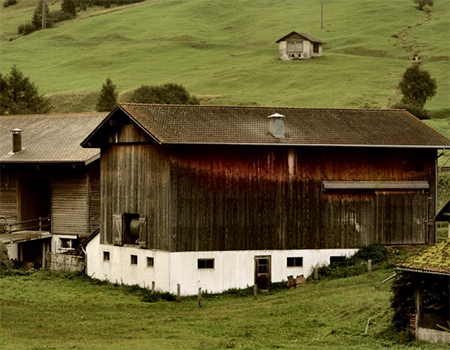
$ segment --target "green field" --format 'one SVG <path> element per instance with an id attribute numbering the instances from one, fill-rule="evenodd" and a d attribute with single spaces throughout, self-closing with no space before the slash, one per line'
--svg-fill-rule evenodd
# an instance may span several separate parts
<path id="1" fill-rule="evenodd" d="M 409 57 L 414 54 L 423 56 L 422 64 L 438 81 L 438 94 L 425 105 L 435 118 L 428 123 L 447 133 L 449 116 L 450 0 L 437 0 L 430 12 L 418 11 L 410 0 L 324 0 L 324 29 L 320 29 L 320 1 L 306 0 L 156 0 L 104 13 L 97 8 L 80 14 L 83 18 L 68 22 L 56 28 L 36 32 L 26 37 L 16 37 L 17 26 L 31 18 L 35 2 L 19 0 L 19 4 L 0 10 L 0 38 L 1 72 L 7 72 L 14 63 L 39 86 L 41 92 L 52 96 L 58 111 L 85 111 L 95 109 L 95 97 L 107 77 L 111 78 L 121 92 L 127 92 L 143 84 L 153 85 L 173 82 L 184 85 L 192 93 L 202 98 L 203 103 L 230 105 L 258 105 L 353 108 L 364 107 L 387 108 L 400 99 L 397 85 L 404 71 L 411 63 Z M 309 33 L 326 42 L 323 57 L 306 61 L 281 62 L 277 60 L 278 48 L 275 41 L 293 30 Z M 59 2 L 48 0 L 52 9 L 59 9 Z"/>
<path id="2" fill-rule="evenodd" d="M 408 335 L 389 331 L 392 312 L 390 308 L 391 282 L 382 284 L 382 280 L 392 275 L 393 270 L 385 269 L 374 272 L 371 278 L 365 275 L 343 279 L 308 284 L 300 288 L 260 294 L 256 302 L 252 295 L 242 296 L 224 295 L 204 297 L 202 309 L 198 307 L 196 298 L 183 298 L 181 303 L 162 301 L 154 303 L 143 302 L 139 296 L 130 292 L 130 287 L 105 284 L 69 274 L 60 275 L 42 271 L 29 276 L 16 276 L 4 277 L 0 280 L 1 302 L 1 333 L 0 348 L 5 349 L 112 349 L 331 349 L 448 349 L 448 345 L 430 344 L 417 341 L 407 342 Z M 370 317 L 371 321 L 366 335 L 366 326 Z"/>

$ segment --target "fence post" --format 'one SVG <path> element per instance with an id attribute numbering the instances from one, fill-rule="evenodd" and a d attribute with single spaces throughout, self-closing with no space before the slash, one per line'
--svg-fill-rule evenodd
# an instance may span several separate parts
<path id="1" fill-rule="evenodd" d="M 256 283 L 255 282 L 253 290 L 254 294 L 254 299 L 257 300 L 258 298 L 258 287 Z"/>
<path id="2" fill-rule="evenodd" d="M 198 303 L 199 307 L 202 307 L 202 289 L 203 288 L 199 287 L 198 292 Z"/>
<path id="3" fill-rule="evenodd" d="M 367 268 L 368 276 L 371 276 L 372 270 L 372 261 L 370 258 L 367 262 Z"/>
<path id="4" fill-rule="evenodd" d="M 318 277 L 319 273 L 318 270 L 319 270 L 317 266 L 314 268 L 314 282 L 317 283 L 318 281 Z"/>
<path id="5" fill-rule="evenodd" d="M 152 281 L 152 294 L 155 293 L 155 281 Z"/>
<path id="6" fill-rule="evenodd" d="M 12 232 L 12 224 L 8 224 L 9 226 L 10 241 L 10 243 L 13 243 Z"/>
<path id="7" fill-rule="evenodd" d="M 179 284 L 177 284 L 177 302 L 180 302 L 181 300 L 180 293 L 181 295 L 181 285 Z"/>
<path id="8" fill-rule="evenodd" d="M 42 234 L 42 217 L 39 217 L 39 236 L 43 235 Z"/>

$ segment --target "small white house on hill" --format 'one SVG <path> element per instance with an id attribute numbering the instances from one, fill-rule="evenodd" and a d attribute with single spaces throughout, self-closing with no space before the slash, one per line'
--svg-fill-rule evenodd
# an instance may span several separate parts
<path id="1" fill-rule="evenodd" d="M 322 56 L 323 49 L 322 47 L 325 43 L 309 34 L 293 31 L 275 42 L 279 44 L 279 59 L 282 60 L 307 59 L 314 57 L 318 57 Z"/>

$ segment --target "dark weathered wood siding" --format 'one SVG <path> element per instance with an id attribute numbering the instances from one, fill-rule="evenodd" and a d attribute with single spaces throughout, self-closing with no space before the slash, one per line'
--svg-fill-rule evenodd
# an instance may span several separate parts
<path id="1" fill-rule="evenodd" d="M 372 243 L 399 244 L 425 243 L 434 237 L 433 227 L 425 222 L 434 215 L 434 165 L 435 151 L 417 150 L 302 147 L 297 148 L 252 146 L 181 146 L 165 147 L 145 144 L 111 145 L 102 150 L 101 172 L 102 188 L 102 243 L 112 243 L 113 214 L 134 213 L 147 216 L 148 221 L 147 248 L 177 251 L 212 250 L 353 248 Z M 323 192 L 322 181 L 428 181 L 430 188 L 426 191 L 397 190 L 391 191 L 359 190 L 332 190 Z"/>
<path id="2" fill-rule="evenodd" d="M 171 238 L 169 234 L 169 224 L 171 224 L 168 205 L 170 192 L 169 163 L 169 155 L 164 148 L 155 145 L 139 144 L 130 144 L 126 145 L 114 145 L 102 150 L 101 165 L 101 233 L 101 243 L 112 243 L 114 229 L 113 215 L 125 213 L 130 214 L 144 214 L 147 219 L 147 247 L 169 250 Z"/>
<path id="3" fill-rule="evenodd" d="M 15 171 L 11 172 L 4 169 L 0 169 L 0 177 L 1 181 L 0 188 L 0 216 L 3 216 L 7 218 L 8 222 L 12 222 L 17 221 L 18 210 L 17 209 L 17 177 Z"/>
<path id="4" fill-rule="evenodd" d="M 80 236 L 86 236 L 99 227 L 100 205 L 99 161 L 87 166 L 78 165 L 74 167 L 66 165 L 42 164 L 38 166 L 33 164 L 13 165 L 9 164 L 4 167 L 1 172 L 0 203 L 0 216 L 7 216 L 9 223 L 22 220 L 20 209 L 22 204 L 26 204 L 29 199 L 21 197 L 20 182 L 29 179 L 40 179 L 49 180 L 51 196 L 51 232 L 55 234 L 76 234 Z"/>

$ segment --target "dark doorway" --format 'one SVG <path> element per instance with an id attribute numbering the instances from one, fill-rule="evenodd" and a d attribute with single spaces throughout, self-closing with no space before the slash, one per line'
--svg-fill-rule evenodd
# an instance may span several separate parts
<path id="1" fill-rule="evenodd" d="M 21 179 L 20 181 L 21 221 L 34 220 L 40 218 L 38 217 L 46 218 L 50 215 L 51 211 L 50 188 L 50 180 L 46 179 Z M 26 224 L 22 224 L 22 228 L 30 228 L 39 224 L 39 222 L 38 221 Z"/>
<path id="2" fill-rule="evenodd" d="M 255 256 L 255 282 L 261 290 L 269 290 L 271 282 L 271 256 Z"/>

